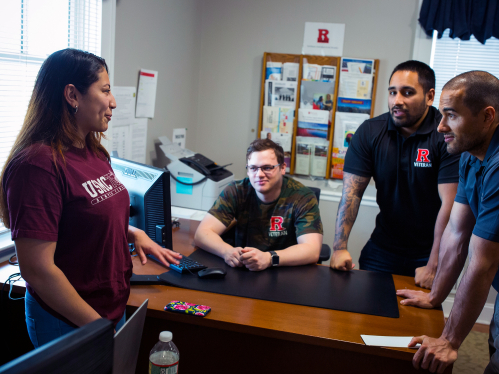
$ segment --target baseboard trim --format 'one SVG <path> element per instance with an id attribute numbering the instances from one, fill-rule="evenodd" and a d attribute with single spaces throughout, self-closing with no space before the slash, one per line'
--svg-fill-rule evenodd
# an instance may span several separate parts
<path id="1" fill-rule="evenodd" d="M 490 322 L 493 316 L 494 310 L 494 303 L 486 303 L 481 313 L 476 322 L 477 323 L 481 324 L 490 325 Z M 448 318 L 454 302 L 454 297 L 449 297 L 443 302 L 442 306 L 444 313 L 445 318 Z"/>

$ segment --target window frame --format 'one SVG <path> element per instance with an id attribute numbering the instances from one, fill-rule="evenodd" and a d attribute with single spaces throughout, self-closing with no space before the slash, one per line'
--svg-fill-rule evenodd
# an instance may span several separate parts
<path id="1" fill-rule="evenodd" d="M 110 72 L 109 76 L 112 88 L 114 84 L 114 69 L 115 47 L 115 36 L 116 14 L 116 0 L 102 0 L 102 20 L 101 51 L 101 55 L 106 61 Z M 9 229 L 0 233 L 0 263 L 6 260 L 13 254 L 14 248 L 14 243 L 11 239 L 11 233 Z M 107 140 L 103 140 L 104 147 L 109 150 L 110 145 Z M 111 140 L 111 135 L 107 137 Z"/>

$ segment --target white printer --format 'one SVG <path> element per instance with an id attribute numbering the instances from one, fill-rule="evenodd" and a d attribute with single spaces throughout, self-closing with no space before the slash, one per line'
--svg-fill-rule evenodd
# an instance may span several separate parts
<path id="1" fill-rule="evenodd" d="M 230 182 L 234 180 L 233 174 L 223 166 L 219 166 L 211 160 L 200 154 L 196 154 L 189 157 L 183 157 L 171 162 L 167 167 L 171 174 L 171 201 L 172 205 L 187 208 L 206 211 L 210 209 L 215 201 L 223 190 Z"/>
<path id="2" fill-rule="evenodd" d="M 200 154 L 195 154 L 191 156 L 178 158 L 165 152 L 165 155 L 172 161 L 166 166 L 171 174 L 170 180 L 171 194 L 171 204 L 174 206 L 206 211 L 212 208 L 215 201 L 223 190 L 234 178 L 233 173 L 225 169 L 225 166 L 220 166 L 211 160 Z"/>

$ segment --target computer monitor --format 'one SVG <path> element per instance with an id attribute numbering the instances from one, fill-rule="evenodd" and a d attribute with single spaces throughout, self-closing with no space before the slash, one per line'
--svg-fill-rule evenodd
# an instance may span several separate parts
<path id="1" fill-rule="evenodd" d="M 36 349 L 0 367 L 0 374 L 61 374 L 65 373 L 80 374 L 112 374 L 114 341 L 114 328 L 112 323 L 105 319 L 99 319 Z"/>
<path id="2" fill-rule="evenodd" d="M 129 224 L 145 231 L 148 236 L 159 244 L 166 248 L 173 249 L 172 242 L 171 211 L 170 182 L 170 173 L 165 170 L 151 166 L 115 157 L 111 157 L 111 165 L 118 180 L 124 185 L 128 192 L 130 197 L 130 215 Z"/>

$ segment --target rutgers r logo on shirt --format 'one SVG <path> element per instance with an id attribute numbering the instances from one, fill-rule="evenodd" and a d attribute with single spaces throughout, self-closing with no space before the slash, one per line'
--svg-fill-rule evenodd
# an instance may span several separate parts
<path id="1" fill-rule="evenodd" d="M 283 226 L 284 219 L 280 216 L 272 216 L 270 220 L 270 229 L 269 236 L 272 237 L 278 237 L 287 235 L 287 230 Z"/>
<path id="2" fill-rule="evenodd" d="M 81 184 L 92 199 L 90 204 L 94 205 L 97 204 L 117 194 L 125 189 L 124 185 L 117 179 L 113 172 L 109 172 L 109 173 L 102 176 L 93 180 L 89 180 Z"/>
<path id="3" fill-rule="evenodd" d="M 429 154 L 430 154 L 429 150 L 427 149 L 418 148 L 418 152 L 417 155 L 415 163 L 414 161 L 414 166 L 417 167 L 432 167 L 432 164 L 429 158 Z"/>

